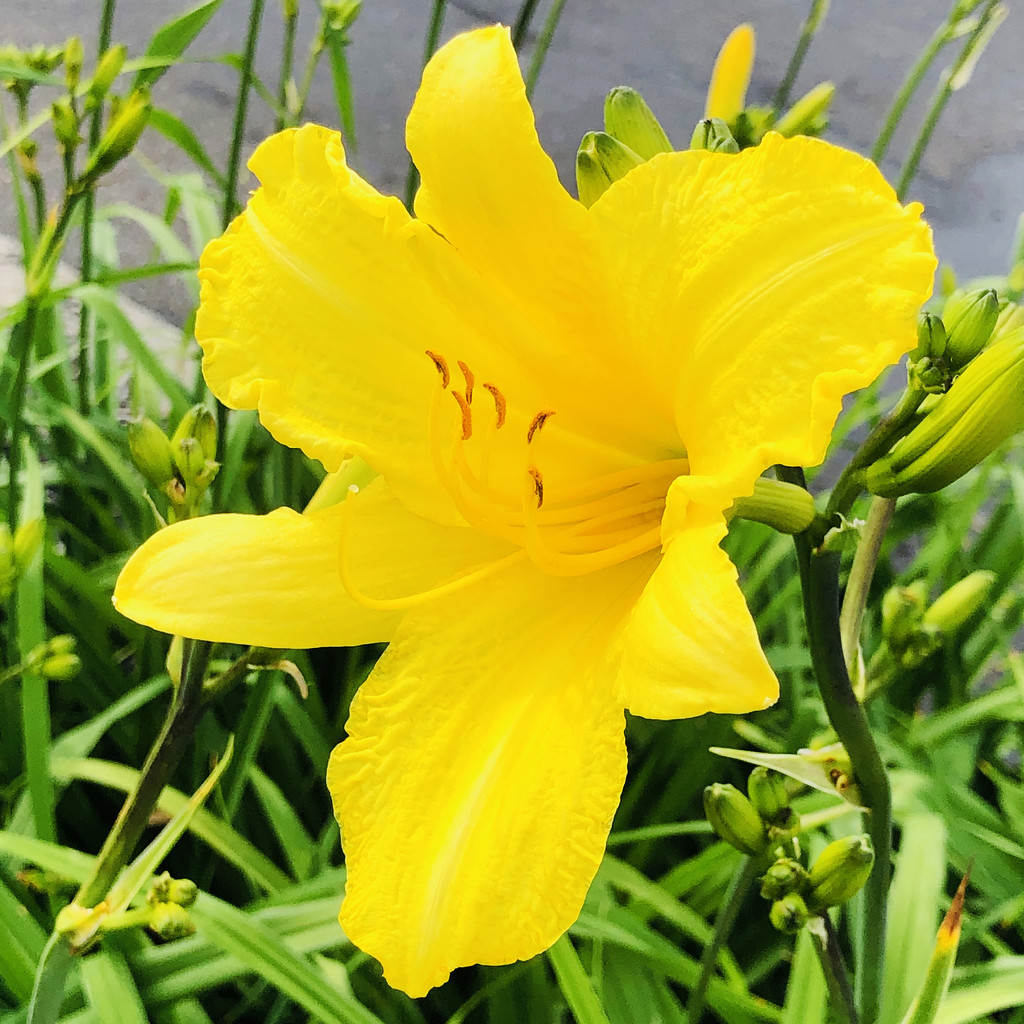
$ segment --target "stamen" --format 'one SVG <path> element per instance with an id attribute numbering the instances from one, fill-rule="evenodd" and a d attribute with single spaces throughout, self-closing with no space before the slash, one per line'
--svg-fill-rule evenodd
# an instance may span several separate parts
<path id="1" fill-rule="evenodd" d="M 496 427 L 499 430 L 504 424 L 506 419 L 507 409 L 506 399 L 499 389 L 493 383 L 484 382 L 481 386 L 491 394 L 495 405 L 497 418 Z"/>
<path id="2" fill-rule="evenodd" d="M 536 467 L 530 466 L 528 472 L 533 481 L 534 488 L 536 499 L 536 509 L 542 508 L 544 497 L 544 488 L 542 475 Z"/>
<path id="3" fill-rule="evenodd" d="M 457 363 L 465 379 L 466 384 L 465 391 L 465 396 L 467 403 L 472 403 L 473 391 L 475 379 L 474 375 L 465 362 L 458 360 Z"/>
<path id="4" fill-rule="evenodd" d="M 339 560 L 339 574 L 344 588 L 353 601 L 372 610 L 385 611 L 396 611 L 405 610 L 458 591 L 470 585 L 493 575 L 526 557 L 525 549 L 517 549 L 508 555 L 462 575 L 444 584 L 404 597 L 389 599 L 374 598 L 362 592 L 352 580 L 347 558 L 351 526 L 351 498 L 360 491 L 357 486 L 351 485 L 343 502 Z"/>
<path id="5" fill-rule="evenodd" d="M 450 393 L 455 399 L 460 408 L 462 420 L 462 440 L 466 441 L 470 439 L 472 435 L 472 413 L 469 401 L 462 393 L 452 390 Z"/>
<path id="6" fill-rule="evenodd" d="M 447 362 L 442 356 L 430 350 L 426 350 L 426 355 L 432 360 L 442 379 L 442 388 L 447 389 L 450 383 L 450 374 Z"/>
<path id="7" fill-rule="evenodd" d="M 535 434 L 543 427 L 547 419 L 555 414 L 555 410 L 544 410 L 537 413 L 530 424 L 527 433 L 527 444 L 532 442 Z"/>

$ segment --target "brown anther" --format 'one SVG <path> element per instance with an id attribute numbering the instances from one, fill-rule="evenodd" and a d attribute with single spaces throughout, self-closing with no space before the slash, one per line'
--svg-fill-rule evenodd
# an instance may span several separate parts
<path id="1" fill-rule="evenodd" d="M 528 468 L 528 472 L 532 479 L 537 502 L 538 510 L 543 505 L 544 495 L 544 487 L 542 473 L 535 467 L 532 466 Z"/>
<path id="2" fill-rule="evenodd" d="M 493 384 L 485 382 L 481 386 L 491 394 L 494 401 L 497 419 L 495 428 L 500 429 L 504 424 L 506 419 L 507 409 L 506 399 L 499 389 Z"/>
<path id="3" fill-rule="evenodd" d="M 460 392 L 453 390 L 450 392 L 460 407 L 462 418 L 462 440 L 465 441 L 469 440 L 472 434 L 472 415 L 469 403 L 465 396 Z"/>
<path id="4" fill-rule="evenodd" d="M 471 404 L 473 395 L 473 390 L 475 379 L 474 375 L 465 362 L 458 360 L 457 363 L 465 379 L 466 384 L 465 391 L 465 395 L 467 402 Z"/>
<path id="5" fill-rule="evenodd" d="M 442 387 L 447 389 L 450 382 L 450 374 L 447 362 L 442 356 L 430 350 L 426 350 L 426 354 L 433 362 L 442 379 Z"/>
<path id="6" fill-rule="evenodd" d="M 542 410 L 535 415 L 528 428 L 527 435 L 527 444 L 531 443 L 535 435 L 544 425 L 547 419 L 554 415 L 554 410 Z"/>

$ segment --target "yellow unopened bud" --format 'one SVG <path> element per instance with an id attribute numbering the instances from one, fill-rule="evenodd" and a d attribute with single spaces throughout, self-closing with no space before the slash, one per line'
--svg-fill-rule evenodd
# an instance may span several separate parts
<path id="1" fill-rule="evenodd" d="M 166 940 L 172 940 L 184 938 L 194 933 L 195 928 L 187 911 L 181 906 L 176 903 L 167 902 L 154 904 L 149 919 L 149 928 L 160 938 Z"/>
<path id="2" fill-rule="evenodd" d="M 606 133 L 616 139 L 646 161 L 659 153 L 671 152 L 673 148 L 663 128 L 639 92 L 625 86 L 612 89 L 606 97 L 604 108 L 604 124 Z"/>
<path id="3" fill-rule="evenodd" d="M 789 934 L 793 934 L 800 931 L 811 917 L 809 910 L 803 898 L 798 893 L 790 893 L 773 903 L 769 915 L 771 923 L 776 930 Z"/>
<path id="4" fill-rule="evenodd" d="M 717 118 L 705 118 L 698 122 L 691 137 L 690 144 L 691 149 L 734 154 L 739 152 L 740 148 L 729 127 L 724 120 Z"/>
<path id="5" fill-rule="evenodd" d="M 89 87 L 90 93 L 95 99 L 99 99 L 106 94 L 121 71 L 127 56 L 127 47 L 123 44 L 117 44 L 108 48 L 100 59 L 95 73 Z"/>
<path id="6" fill-rule="evenodd" d="M 69 90 L 73 92 L 77 88 L 79 81 L 84 59 L 84 48 L 81 38 L 72 35 L 66 42 L 64 48 L 64 63 L 66 80 Z"/>
<path id="7" fill-rule="evenodd" d="M 706 787 L 703 796 L 704 807 L 707 819 L 716 833 L 724 840 L 742 853 L 753 856 L 763 853 L 769 844 L 765 826 L 751 802 L 731 784 L 716 784 Z"/>
<path id="8" fill-rule="evenodd" d="M 163 488 L 175 475 L 175 466 L 172 458 L 170 442 L 161 428 L 154 422 L 146 417 L 141 420 L 129 423 L 127 428 L 129 449 L 133 462 L 149 483 L 158 488 Z"/>
<path id="9" fill-rule="evenodd" d="M 96 149 L 91 155 L 83 174 L 84 178 L 90 180 L 106 173 L 131 153 L 146 127 L 152 110 L 147 91 L 139 89 L 129 94 L 119 105 L 116 113 Z"/>
<path id="10" fill-rule="evenodd" d="M 846 902 L 861 889 L 869 877 L 874 861 L 874 853 L 870 837 L 866 834 L 845 837 L 830 844 L 824 849 L 810 869 L 808 904 L 812 909 L 822 909 Z"/>
<path id="11" fill-rule="evenodd" d="M 790 801 L 784 778 L 781 774 L 763 766 L 754 767 L 748 779 L 748 797 L 760 817 L 769 824 L 782 824 L 790 815 Z"/>
<path id="12" fill-rule="evenodd" d="M 184 438 L 193 438 L 198 441 L 204 458 L 209 459 L 216 459 L 217 450 L 217 426 L 215 417 L 206 406 L 199 404 L 190 409 L 183 417 L 179 423 L 171 439 L 172 446 L 176 447 Z"/>
<path id="13" fill-rule="evenodd" d="M 965 577 L 942 594 L 925 612 L 921 620 L 924 625 L 944 634 L 953 633 L 965 624 L 975 613 L 981 609 L 996 579 L 996 574 L 986 570 L 978 570 Z"/>
<path id="14" fill-rule="evenodd" d="M 786 137 L 801 135 L 817 136 L 823 133 L 828 125 L 828 111 L 835 93 L 835 85 L 830 82 L 823 82 L 815 87 L 793 105 L 789 111 L 778 120 L 774 126 L 774 130 Z"/>
<path id="15" fill-rule="evenodd" d="M 711 76 L 705 107 L 705 118 L 718 118 L 731 123 L 744 107 L 747 89 L 749 85 L 756 49 L 755 34 L 752 25 L 745 23 L 736 27 L 726 40 L 718 53 Z"/>
<path id="16" fill-rule="evenodd" d="M 772 901 L 776 901 L 791 893 L 803 893 L 808 883 L 808 871 L 797 861 L 790 858 L 781 858 L 773 863 L 761 880 L 760 894 L 764 898 Z"/>
<path id="17" fill-rule="evenodd" d="M 45 531 L 45 521 L 41 518 L 27 521 L 19 526 L 14 533 L 12 549 L 15 567 L 19 574 L 26 570 L 42 547 Z"/>
<path id="18" fill-rule="evenodd" d="M 70 101 L 67 97 L 62 97 L 52 104 L 54 132 L 60 146 L 66 150 L 75 148 L 81 142 L 78 131 L 79 126 L 78 119 Z"/>
<path id="19" fill-rule="evenodd" d="M 612 183 L 625 176 L 630 170 L 644 162 L 642 158 L 609 134 L 602 132 L 590 132 L 583 136 L 576 158 L 576 174 L 579 199 L 584 206 L 589 207 L 603 194 Z"/>
<path id="20" fill-rule="evenodd" d="M 947 327 L 948 339 L 944 354 L 947 362 L 952 369 L 957 370 L 967 365 L 982 349 L 988 341 L 995 327 L 999 314 L 999 299 L 994 289 L 983 289 L 956 296 L 947 301 L 943 311 L 943 320 Z"/>

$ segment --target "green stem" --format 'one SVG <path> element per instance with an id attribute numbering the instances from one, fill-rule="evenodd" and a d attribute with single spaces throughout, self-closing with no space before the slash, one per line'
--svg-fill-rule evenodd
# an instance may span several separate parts
<path id="1" fill-rule="evenodd" d="M 514 48 L 518 51 L 524 42 L 537 7 L 539 0 L 523 0 L 518 14 L 512 28 L 511 39 Z"/>
<path id="2" fill-rule="evenodd" d="M 858 649 L 863 617 L 871 584 L 885 534 L 891 521 L 895 507 L 895 500 L 875 496 L 872 500 L 861 539 L 854 556 L 841 609 L 840 620 L 841 639 L 848 670 L 852 677 L 856 676 L 855 669 L 858 658 Z"/>
<path id="3" fill-rule="evenodd" d="M 776 115 L 787 105 L 792 88 L 798 75 L 810 45 L 827 12 L 830 0 L 812 0 L 810 11 L 802 25 L 799 38 L 782 81 L 779 86 L 772 102 L 772 107 Z"/>
<path id="4" fill-rule="evenodd" d="M 447 6 L 447 0 L 433 0 L 431 15 L 425 38 L 423 57 L 424 68 L 437 49 Z M 419 184 L 419 173 L 411 157 L 406 178 L 404 197 L 404 202 L 407 209 L 412 212 L 415 195 Z"/>
<path id="5" fill-rule="evenodd" d="M 814 948 L 819 958 L 830 996 L 830 1005 L 842 1015 L 843 1024 L 858 1024 L 858 1016 L 847 970 L 838 941 L 838 936 L 830 918 L 826 915 L 820 919 L 823 923 L 824 935 L 814 929 L 810 929 Z"/>
<path id="6" fill-rule="evenodd" d="M 947 103 L 955 90 L 957 77 L 974 55 L 975 48 L 987 41 L 989 25 L 999 6 L 1001 0 L 987 0 L 985 7 L 952 66 L 944 73 L 902 171 L 896 189 L 899 199 L 903 199 L 916 173 L 921 160 Z"/>
<path id="7" fill-rule="evenodd" d="M 874 741 L 868 721 L 851 684 L 842 647 L 839 617 L 839 554 L 814 549 L 806 532 L 795 539 L 812 664 L 822 700 L 830 721 L 852 761 L 855 777 L 861 789 L 864 805 L 868 810 L 866 825 L 876 854 L 872 872 L 865 888 L 864 913 L 860 941 L 862 971 L 860 979 L 861 1011 L 866 1024 L 872 1024 L 877 1017 L 885 950 L 885 920 L 891 869 L 891 791 L 886 769 Z M 803 471 L 780 466 L 779 475 L 788 482 L 803 484 Z"/>
<path id="8" fill-rule="evenodd" d="M 729 936 L 743 902 L 761 866 L 761 858 L 745 856 L 734 874 L 725 898 L 717 915 L 712 940 L 705 946 L 700 963 L 700 974 L 687 1002 L 687 1024 L 698 1024 L 703 1014 L 707 990 L 719 953 Z"/>
<path id="9" fill-rule="evenodd" d="M 248 28 L 241 71 L 226 172 L 221 223 L 223 229 L 227 229 L 237 210 L 237 187 L 247 114 L 249 94 L 252 83 L 254 58 L 259 36 L 265 0 L 251 0 Z"/>
<path id="10" fill-rule="evenodd" d="M 275 130 L 280 131 L 288 124 L 292 123 L 291 115 L 288 109 L 288 85 L 291 80 L 294 61 L 294 52 L 297 21 L 297 12 L 285 15 L 283 49 L 278 94 L 280 109 L 275 120 Z"/>
<path id="11" fill-rule="evenodd" d="M 83 415 L 88 415 L 91 403 L 90 384 L 90 343 L 93 333 L 93 314 L 88 304 L 82 302 L 79 315 L 77 382 L 79 410 Z M 92 231 L 95 209 L 95 185 L 89 185 L 85 197 L 81 238 L 80 261 L 80 278 L 84 283 L 93 279 Z M 101 17 L 97 50 L 97 63 L 110 45 L 116 0 L 104 0 Z M 88 139 L 89 153 L 94 152 L 99 143 L 102 132 L 103 104 L 98 100 L 90 122 Z"/>
<path id="12" fill-rule="evenodd" d="M 532 96 L 535 87 L 546 58 L 553 36 L 559 22 L 566 0 L 554 0 L 540 34 L 532 55 L 525 83 L 527 96 Z"/>
<path id="13" fill-rule="evenodd" d="M 144 764 L 135 789 L 127 799 L 95 862 L 92 873 L 74 898 L 82 906 L 91 907 L 104 897 L 120 871 L 130 858 L 164 789 L 184 754 L 206 705 L 202 697 L 203 682 L 211 646 L 207 641 L 186 641 L 183 662 L 182 681 L 175 694 L 160 732 Z"/>
<path id="14" fill-rule="evenodd" d="M 297 114 L 300 118 L 305 108 L 312 85 L 315 71 L 325 47 L 325 34 L 327 30 L 328 16 L 321 10 L 320 21 L 310 48 L 300 84 L 298 88 L 298 109 Z"/>

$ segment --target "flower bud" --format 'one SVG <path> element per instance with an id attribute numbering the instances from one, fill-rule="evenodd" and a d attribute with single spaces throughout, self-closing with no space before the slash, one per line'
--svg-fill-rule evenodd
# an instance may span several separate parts
<path id="1" fill-rule="evenodd" d="M 946 361 L 954 371 L 965 367 L 982 349 L 991 336 L 999 315 L 999 301 L 995 289 L 990 289 L 971 291 L 961 296 L 955 296 L 948 300 L 943 311 L 943 320 L 947 327 L 948 338 L 945 353 Z"/>
<path id="2" fill-rule="evenodd" d="M 298 0 L 281 0 L 282 14 L 285 21 L 290 21 L 295 20 L 298 16 Z"/>
<path id="3" fill-rule="evenodd" d="M 935 314 L 927 312 L 921 312 L 918 322 L 918 347 L 911 355 L 912 360 L 916 361 L 923 358 L 937 359 L 944 354 L 947 343 L 947 336 L 942 318 Z"/>
<path id="4" fill-rule="evenodd" d="M 996 579 L 996 574 L 986 570 L 978 570 L 965 577 L 942 594 L 925 612 L 922 619 L 923 624 L 945 634 L 953 633 L 966 623 L 983 605 Z"/>
<path id="5" fill-rule="evenodd" d="M 716 58 L 710 79 L 705 108 L 705 118 L 716 118 L 730 123 L 737 117 L 744 107 L 756 51 L 756 41 L 753 27 L 747 23 L 737 26 L 724 42 Z"/>
<path id="6" fill-rule="evenodd" d="M 769 824 L 779 824 L 789 816 L 790 804 L 789 797 L 784 778 L 781 774 L 763 766 L 753 768 L 748 780 L 748 797 L 761 818 Z"/>
<path id="7" fill-rule="evenodd" d="M 61 653 L 48 656 L 43 659 L 39 667 L 39 673 L 47 679 L 58 681 L 64 681 L 69 680 L 77 676 L 81 670 L 81 662 L 77 655 L 72 653 Z"/>
<path id="8" fill-rule="evenodd" d="M 133 462 L 149 483 L 160 489 L 175 476 L 175 466 L 172 458 L 170 442 L 161 428 L 153 421 L 147 418 L 129 423 L 127 428 L 129 449 Z"/>
<path id="9" fill-rule="evenodd" d="M 816 136 L 822 134 L 828 126 L 828 111 L 835 93 L 835 85 L 830 82 L 823 82 L 815 87 L 793 105 L 788 112 L 779 119 L 774 126 L 774 130 L 786 137 L 798 135 Z"/>
<path id="10" fill-rule="evenodd" d="M 841 904 L 847 901 L 861 889 L 869 877 L 874 861 L 874 853 L 870 838 L 866 833 L 842 838 L 830 844 L 824 849 L 810 869 L 808 903 L 812 908 L 821 909 Z"/>
<path id="11" fill-rule="evenodd" d="M 179 423 L 171 439 L 172 447 L 176 448 L 184 438 L 194 438 L 199 442 L 200 448 L 205 459 L 215 459 L 217 452 L 217 426 L 215 417 L 206 406 L 199 404 L 190 409 L 183 417 Z"/>
<path id="12" fill-rule="evenodd" d="M 118 105 L 118 109 L 88 162 L 83 173 L 84 179 L 91 180 L 105 174 L 131 153 L 146 127 L 152 110 L 147 91 L 139 89 L 132 92 Z"/>
<path id="13" fill-rule="evenodd" d="M 198 886 L 191 879 L 171 879 L 168 888 L 168 901 L 183 907 L 188 907 L 195 903 L 199 894 Z"/>
<path id="14" fill-rule="evenodd" d="M 623 144 L 646 161 L 659 153 L 671 152 L 673 147 L 661 125 L 639 92 L 629 87 L 622 86 L 612 89 L 607 95 L 604 107 L 604 120 L 605 132 Z"/>
<path id="15" fill-rule="evenodd" d="M 27 65 L 31 70 L 47 75 L 60 65 L 64 57 L 63 47 L 40 44 L 31 48 L 25 55 Z"/>
<path id="16" fill-rule="evenodd" d="M 67 634 L 60 634 L 53 637 L 48 641 L 47 648 L 51 655 L 74 653 L 77 646 L 77 640 L 73 635 Z"/>
<path id="17" fill-rule="evenodd" d="M 205 469 L 206 463 L 200 443 L 196 438 L 187 437 L 180 440 L 172 449 L 175 464 L 187 485 L 196 481 L 196 479 Z"/>
<path id="18" fill-rule="evenodd" d="M 24 522 L 14 532 L 12 549 L 15 567 L 19 574 L 26 570 L 42 547 L 45 531 L 45 522 L 42 517 Z"/>
<path id="19" fill-rule="evenodd" d="M 78 119 L 70 101 L 67 97 L 62 97 L 52 104 L 52 112 L 55 135 L 60 146 L 66 150 L 74 149 L 81 141 L 78 131 L 79 126 Z"/>
<path id="20" fill-rule="evenodd" d="M 9 528 L 5 522 L 0 524 L 0 602 L 6 601 L 13 591 L 16 584 L 18 572 L 15 564 L 13 538 Z"/>
<path id="21" fill-rule="evenodd" d="M 703 798 L 706 816 L 714 831 L 724 840 L 742 853 L 753 856 L 764 852 L 768 844 L 768 838 L 764 824 L 749 800 L 732 785 L 716 783 L 705 788 Z"/>
<path id="22" fill-rule="evenodd" d="M 637 154 L 607 133 L 601 132 L 590 132 L 583 136 L 577 155 L 576 164 L 577 185 L 580 202 L 589 208 L 612 183 L 625 176 L 630 170 L 644 162 Z"/>
<path id="23" fill-rule="evenodd" d="M 776 901 L 791 893 L 803 893 L 808 883 L 808 872 L 799 862 L 791 858 L 781 858 L 772 864 L 761 880 L 760 894 L 764 898 L 771 901 Z"/>
<path id="24" fill-rule="evenodd" d="M 811 917 L 807 906 L 803 898 L 798 893 L 790 893 L 773 903 L 769 915 L 771 923 L 776 930 L 789 934 L 799 932 Z"/>
<path id="25" fill-rule="evenodd" d="M 882 632 L 889 646 L 895 650 L 902 648 L 919 627 L 924 613 L 927 596 L 927 583 L 923 580 L 918 580 L 907 586 L 896 586 L 889 589 L 883 596 L 881 608 Z"/>
<path id="26" fill-rule="evenodd" d="M 322 13 L 327 22 L 329 32 L 344 32 L 352 25 L 360 11 L 362 0 L 325 0 L 322 5 Z"/>
<path id="27" fill-rule="evenodd" d="M 61 935 L 69 935 L 77 930 L 90 918 L 96 913 L 93 909 L 84 907 L 73 902 L 60 910 L 56 916 L 54 924 L 55 933 Z"/>
<path id="28" fill-rule="evenodd" d="M 805 488 L 777 480 L 761 477 L 755 481 L 753 493 L 748 496 L 737 498 L 726 514 L 727 519 L 739 518 L 762 523 L 786 534 L 795 534 L 806 530 L 814 520 L 816 514 L 813 498 Z"/>
<path id="29" fill-rule="evenodd" d="M 725 121 L 717 118 L 705 118 L 698 122 L 691 137 L 690 148 L 698 150 L 706 150 L 710 152 L 720 152 L 732 154 L 739 152 L 739 146 Z"/>
<path id="30" fill-rule="evenodd" d="M 72 36 L 66 42 L 64 48 L 64 63 L 66 80 L 69 91 L 74 92 L 79 82 L 84 59 L 84 49 L 82 41 L 78 36 Z"/>
<path id="31" fill-rule="evenodd" d="M 167 902 L 162 902 L 154 905 L 148 923 L 150 930 L 163 940 L 172 940 L 184 938 L 194 933 L 195 928 L 187 911 L 181 906 L 175 903 Z"/>
<path id="32" fill-rule="evenodd" d="M 97 68 L 89 87 L 90 94 L 97 100 L 106 94 L 121 71 L 127 55 L 127 47 L 123 44 L 117 44 L 108 48 L 99 60 Z"/>

